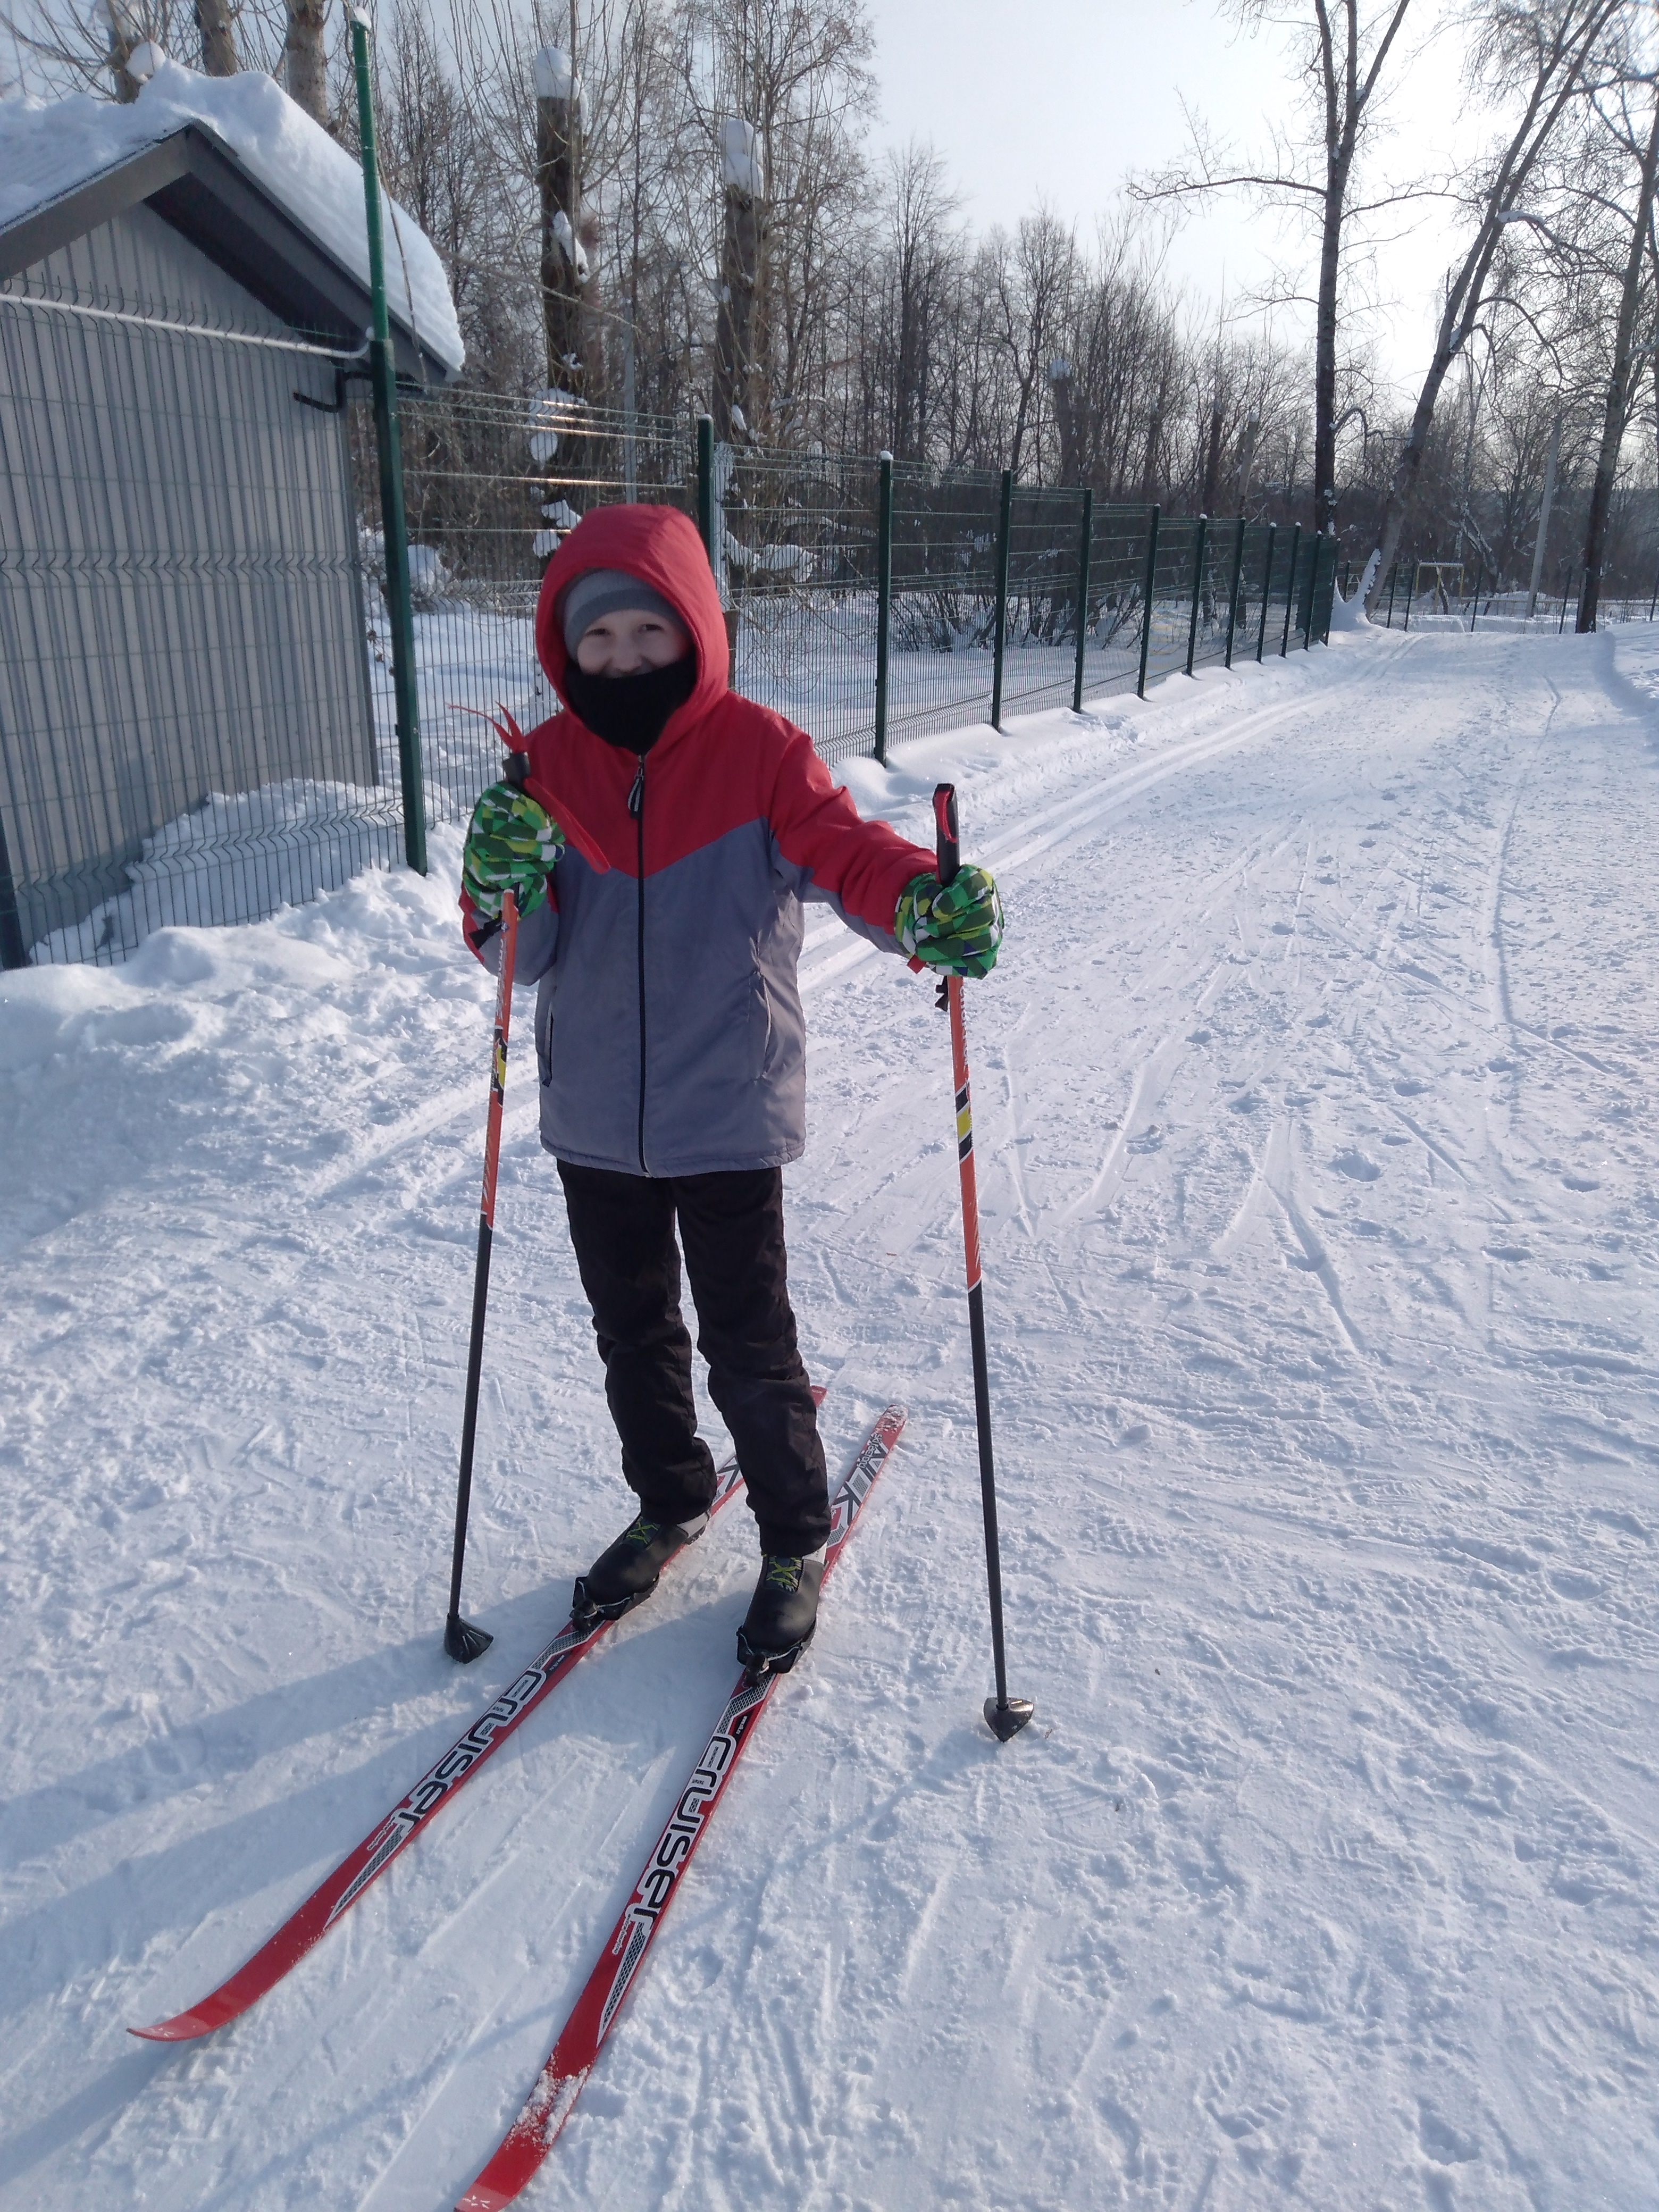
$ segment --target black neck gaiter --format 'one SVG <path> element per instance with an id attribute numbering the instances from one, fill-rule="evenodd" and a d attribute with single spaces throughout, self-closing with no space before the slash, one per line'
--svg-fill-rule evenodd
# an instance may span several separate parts
<path id="1" fill-rule="evenodd" d="M 590 730 L 609 743 L 643 757 L 654 745 L 672 713 L 690 698 L 698 675 L 696 653 L 689 653 L 680 659 L 662 667 L 620 677 L 586 674 L 573 659 L 566 667 L 562 688 L 570 708 Z"/>

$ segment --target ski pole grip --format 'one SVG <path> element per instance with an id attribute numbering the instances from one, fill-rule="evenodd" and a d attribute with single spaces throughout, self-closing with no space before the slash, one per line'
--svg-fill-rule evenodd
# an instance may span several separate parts
<path id="1" fill-rule="evenodd" d="M 955 787 L 948 782 L 937 785 L 933 796 L 937 836 L 937 872 L 941 884 L 947 887 L 952 883 L 960 866 L 957 810 Z"/>
<path id="2" fill-rule="evenodd" d="M 520 791 L 525 788 L 529 769 L 528 754 L 521 750 L 509 752 L 503 771 L 503 780 Z"/>

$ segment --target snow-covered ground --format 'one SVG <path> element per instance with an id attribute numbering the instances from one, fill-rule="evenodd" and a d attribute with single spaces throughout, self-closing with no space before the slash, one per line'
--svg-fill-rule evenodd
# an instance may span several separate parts
<path id="1" fill-rule="evenodd" d="M 825 922 L 808 940 L 813 1143 L 791 1178 L 794 1288 L 836 1462 L 889 1394 L 908 1400 L 912 1425 L 831 1592 L 811 1661 L 781 1689 L 575 2116 L 526 2203 L 548 2211 L 914 2212 L 914 2208 L 1647 2212 L 1659 2194 L 1659 1869 L 1655 1040 L 1659 643 L 1361 633 L 1284 663 L 1164 684 L 1146 703 L 928 740 L 848 770 L 861 800 L 922 830 L 934 778 L 959 780 L 969 851 L 998 868 L 1011 914 L 1006 959 L 969 996 L 1014 1687 L 1038 1699 L 1034 1727 L 999 1749 L 977 1717 L 989 1683 L 945 1036 L 926 985 Z M 747 1515 L 730 1513 L 293 1976 L 245 2021 L 200 2047 L 140 2047 L 122 2031 L 198 1995 L 240 1960 L 560 1622 L 570 1579 L 627 1514 L 521 1036 L 513 1058 L 468 1608 L 497 1640 L 465 1674 L 440 1653 L 482 1118 L 488 989 L 453 929 L 453 831 L 433 879 L 373 874 L 260 925 L 157 934 L 124 967 L 31 971 L 0 984 L 0 1381 L 6 1797 L 0 1828 L 0 2203 L 21 2207 L 433 2209 L 452 2203 L 518 2106 L 725 1693 L 753 1566 Z"/>

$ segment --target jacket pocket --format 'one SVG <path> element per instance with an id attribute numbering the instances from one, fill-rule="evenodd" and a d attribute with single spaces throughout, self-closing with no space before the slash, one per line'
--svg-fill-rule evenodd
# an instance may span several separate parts
<path id="1" fill-rule="evenodd" d="M 542 981 L 538 994 L 534 1024 L 534 1035 L 540 1085 L 544 1088 L 550 1086 L 552 1079 L 551 1045 L 555 996 L 551 973 Z"/>
<path id="2" fill-rule="evenodd" d="M 773 1055 L 774 1026 L 770 997 L 763 971 L 757 966 L 752 972 L 748 1019 L 748 1057 L 750 1081 L 757 1083 L 765 1078 Z"/>

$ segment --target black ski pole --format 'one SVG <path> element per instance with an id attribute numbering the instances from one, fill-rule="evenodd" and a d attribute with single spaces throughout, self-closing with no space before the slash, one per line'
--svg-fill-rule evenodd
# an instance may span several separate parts
<path id="1" fill-rule="evenodd" d="M 494 1636 L 463 1618 L 459 1609 L 467 1532 L 489 1276 L 507 1058 L 518 927 L 517 901 L 510 889 L 504 895 L 501 925 L 502 945 L 490 1060 L 490 1084 L 460 1454 L 449 1602 L 444 1643 L 447 1654 L 461 1663 L 469 1663 L 489 1648 Z M 507 780 L 521 785 L 528 765 L 524 754 L 514 754 L 506 772 Z"/>
<path id="2" fill-rule="evenodd" d="M 984 1701 L 986 1722 L 1000 1741 L 1006 1742 L 1033 1717 L 1034 1701 L 1009 1696 L 1006 1683 L 1000 1571 L 980 1249 L 980 1237 L 962 977 L 950 975 L 941 983 L 939 1003 L 950 1013 L 969 1309 L 996 1695 Z M 955 878 L 960 862 L 956 795 L 952 784 L 939 784 L 934 793 L 939 878 L 947 887 Z"/>

